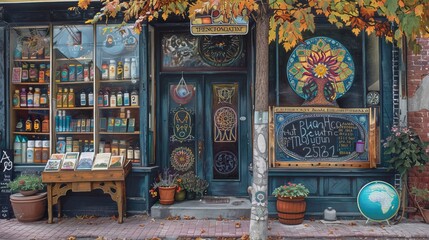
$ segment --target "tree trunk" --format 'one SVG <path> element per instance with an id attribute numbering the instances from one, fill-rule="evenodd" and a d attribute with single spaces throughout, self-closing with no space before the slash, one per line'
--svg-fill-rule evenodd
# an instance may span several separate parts
<path id="1" fill-rule="evenodd" d="M 250 189 L 252 196 L 252 200 L 250 227 L 250 239 L 267 239 L 268 221 L 268 195 L 267 191 L 268 181 L 268 97 L 268 73 L 269 61 L 268 57 L 269 47 L 268 43 L 269 25 L 269 21 L 268 6 L 266 2 L 262 1 L 260 7 L 260 13 L 256 22 L 256 64 L 255 95 L 254 131 L 253 136 L 253 181 Z"/>

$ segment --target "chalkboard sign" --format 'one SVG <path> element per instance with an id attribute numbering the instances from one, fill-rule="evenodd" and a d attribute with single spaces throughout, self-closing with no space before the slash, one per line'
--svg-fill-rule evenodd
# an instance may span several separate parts
<path id="1" fill-rule="evenodd" d="M 375 149 L 372 145 L 375 144 L 374 134 L 375 126 L 375 119 L 374 112 L 367 108 L 353 109 L 328 108 L 312 107 L 290 108 L 284 107 L 277 107 L 272 110 L 270 117 L 270 147 L 271 145 L 270 158 L 273 167 L 289 166 L 302 167 L 334 166 L 337 167 L 369 167 L 373 157 Z"/>
<path id="2" fill-rule="evenodd" d="M 7 184 L 12 180 L 13 174 L 13 152 L 10 150 L 4 150 L 0 152 L 1 153 L 0 166 L 0 201 L 1 209 L 0 218 L 3 219 L 9 219 L 11 214 L 11 209 L 9 197 L 11 193 L 9 187 L 8 189 Z"/>

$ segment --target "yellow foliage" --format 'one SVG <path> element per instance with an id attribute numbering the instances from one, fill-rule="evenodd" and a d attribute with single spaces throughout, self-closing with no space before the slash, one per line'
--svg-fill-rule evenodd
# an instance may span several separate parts
<path id="1" fill-rule="evenodd" d="M 415 15 L 418 16 L 422 16 L 423 12 L 424 12 L 424 8 L 422 4 L 420 4 L 416 6 L 415 9 Z"/>
<path id="2" fill-rule="evenodd" d="M 358 28 L 353 28 L 352 31 L 357 37 L 360 33 L 362 31 Z"/>

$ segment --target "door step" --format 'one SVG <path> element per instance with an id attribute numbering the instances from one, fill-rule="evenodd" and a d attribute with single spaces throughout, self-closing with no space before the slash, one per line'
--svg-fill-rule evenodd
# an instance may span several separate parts
<path id="1" fill-rule="evenodd" d="M 250 200 L 248 198 L 240 197 L 226 197 L 206 196 L 199 200 L 187 200 L 180 202 L 176 202 L 171 205 L 162 205 L 157 203 L 151 207 L 151 216 L 154 218 L 163 219 L 171 217 L 179 217 L 182 219 L 186 218 L 205 219 L 235 219 L 250 218 L 251 204 Z"/>

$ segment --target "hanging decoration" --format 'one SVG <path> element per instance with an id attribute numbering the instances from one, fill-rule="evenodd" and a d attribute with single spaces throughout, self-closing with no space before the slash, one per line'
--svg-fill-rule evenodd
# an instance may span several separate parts
<path id="1" fill-rule="evenodd" d="M 175 103 L 183 105 L 189 103 L 193 97 L 194 93 L 194 90 L 192 85 L 187 85 L 185 80 L 183 76 L 183 72 L 182 71 L 182 76 L 178 84 L 170 86 L 170 93 Z"/>
<path id="2" fill-rule="evenodd" d="M 337 106 L 336 99 L 341 97 L 351 88 L 354 78 L 355 69 L 352 57 L 346 48 L 342 44 L 335 40 L 327 37 L 316 37 L 307 40 L 296 48 L 292 53 L 287 64 L 287 75 L 290 86 L 298 95 L 306 100 L 303 105 L 312 106 Z"/>
<path id="3" fill-rule="evenodd" d="M 183 172 L 189 170 L 193 165 L 195 161 L 195 158 L 193 153 L 191 149 L 187 147 L 176 147 L 172 152 L 170 157 L 170 161 L 172 166 L 175 170 Z"/>
<path id="4" fill-rule="evenodd" d="M 171 111 L 172 115 L 172 121 L 173 135 L 169 137 L 171 142 L 188 142 L 194 140 L 194 136 L 192 134 L 193 127 L 193 123 L 192 119 L 194 114 L 192 110 L 184 108 L 185 107 L 179 107 L 177 108 L 176 108 Z"/>

